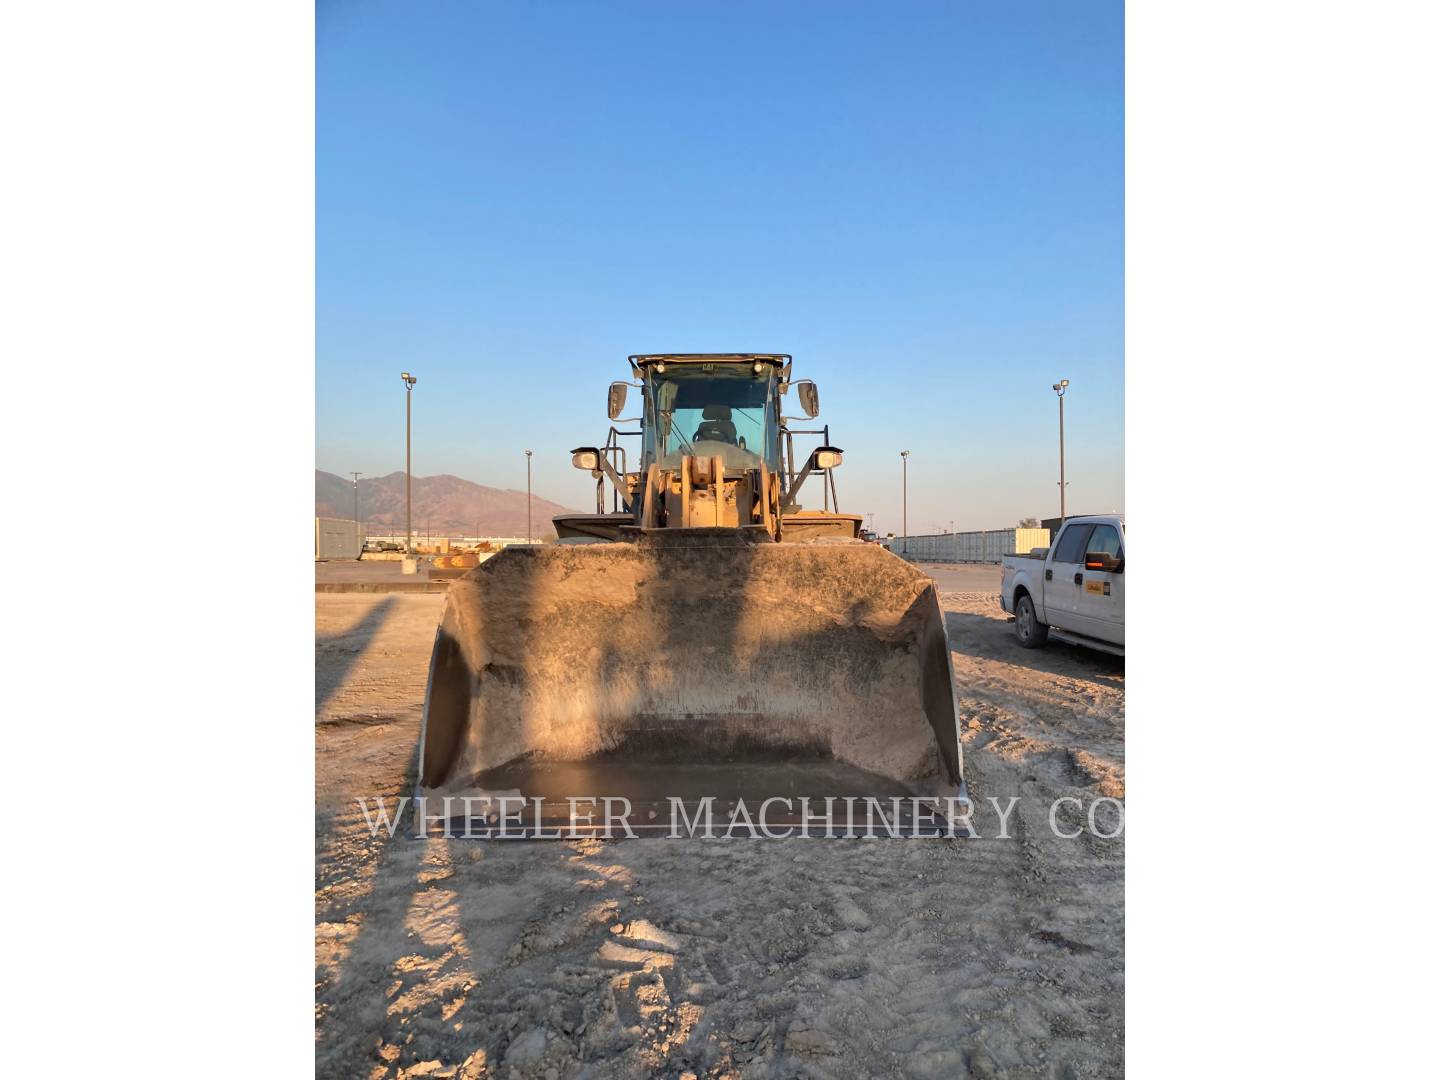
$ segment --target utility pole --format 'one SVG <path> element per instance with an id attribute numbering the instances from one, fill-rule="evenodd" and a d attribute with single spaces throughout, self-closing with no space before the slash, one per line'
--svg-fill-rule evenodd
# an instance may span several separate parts
<path id="1" fill-rule="evenodd" d="M 411 534 L 411 392 L 418 379 L 407 372 L 402 372 L 402 379 L 406 386 L 406 527 L 405 550 L 406 554 L 413 554 Z"/>
<path id="2" fill-rule="evenodd" d="M 1066 491 L 1064 453 L 1064 412 L 1063 399 L 1069 384 L 1068 379 L 1062 379 L 1059 383 L 1053 384 L 1052 388 L 1057 394 L 1059 402 L 1059 434 L 1060 456 L 1060 519 L 1063 526 L 1066 515 L 1065 495 Z"/>
<path id="3" fill-rule="evenodd" d="M 531 449 L 526 449 L 525 453 L 527 460 L 527 544 L 532 543 L 531 500 L 531 463 L 533 452 Z"/>
<path id="4" fill-rule="evenodd" d="M 904 450 L 900 452 L 902 459 L 902 554 L 908 554 L 908 462 L 909 450 Z"/>

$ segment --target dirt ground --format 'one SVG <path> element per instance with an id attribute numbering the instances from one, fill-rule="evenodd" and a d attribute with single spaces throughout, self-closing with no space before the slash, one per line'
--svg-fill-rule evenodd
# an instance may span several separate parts
<path id="1" fill-rule="evenodd" d="M 317 595 L 316 1067 L 321 1077 L 968 1076 L 1109 1077 L 1123 1074 L 1123 839 L 1057 838 L 1048 817 L 1060 797 L 1056 821 L 1068 833 L 1082 827 L 1096 798 L 1124 798 L 1124 661 L 1057 643 L 1033 652 L 1019 649 L 992 590 L 942 593 L 959 692 L 965 769 L 981 838 L 964 840 L 673 840 L 493 842 L 372 838 L 353 797 L 409 794 L 427 663 L 443 595 Z M 988 797 L 1004 807 L 1019 796 L 1004 840 Z M 1097 830 L 1115 829 L 1114 804 L 1100 804 Z"/>

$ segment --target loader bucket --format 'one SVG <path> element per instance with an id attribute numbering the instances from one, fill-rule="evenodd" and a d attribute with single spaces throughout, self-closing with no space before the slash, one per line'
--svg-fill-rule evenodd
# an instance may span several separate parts
<path id="1" fill-rule="evenodd" d="M 614 835 L 673 834 L 677 807 L 684 815 L 680 836 L 703 809 L 724 829 L 737 809 L 749 817 L 767 800 L 771 830 L 812 818 L 806 835 L 844 835 L 861 818 L 894 836 L 954 830 L 957 798 L 964 794 L 949 650 L 934 584 L 914 567 L 878 546 L 849 541 L 755 542 L 730 528 L 647 532 L 638 542 L 510 547 L 451 584 L 432 656 L 421 737 L 419 787 L 425 814 L 450 823 L 463 817 L 470 835 L 575 835 L 612 809 L 626 821 L 610 820 Z M 819 816 L 834 811 L 827 830 Z"/>

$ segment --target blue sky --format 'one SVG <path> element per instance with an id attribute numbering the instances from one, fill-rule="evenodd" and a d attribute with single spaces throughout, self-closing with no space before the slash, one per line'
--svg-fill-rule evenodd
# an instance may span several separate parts
<path id="1" fill-rule="evenodd" d="M 792 353 L 797 374 L 820 384 L 822 415 L 847 457 L 836 477 L 842 511 L 872 513 L 880 531 L 900 531 L 900 448 L 910 449 L 910 532 L 997 527 L 1058 512 L 1056 402 L 1050 384 L 1067 376 L 1066 423 L 1070 512 L 1123 510 L 1123 7 L 1120 3 L 550 2 L 321 3 L 317 9 L 317 467 L 376 475 L 404 468 L 402 368 L 416 372 L 414 469 L 523 490 L 526 447 L 535 449 L 535 491 L 581 510 L 593 505 L 593 481 L 569 467 L 569 448 L 604 440 L 606 387 L 633 352 L 754 350 Z"/>

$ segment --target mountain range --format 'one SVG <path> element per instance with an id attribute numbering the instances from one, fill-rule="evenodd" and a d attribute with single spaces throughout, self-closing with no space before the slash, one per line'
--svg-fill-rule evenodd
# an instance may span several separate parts
<path id="1" fill-rule="evenodd" d="M 526 492 L 488 487 L 452 475 L 444 474 L 426 477 L 412 476 L 412 527 L 417 535 L 484 536 L 522 537 L 526 535 Z M 358 481 L 359 515 L 369 534 L 405 531 L 405 473 L 398 471 L 382 477 L 363 477 Z M 315 516 L 348 519 L 355 517 L 355 490 L 350 479 L 316 469 Z M 535 495 L 530 502 L 534 536 L 538 539 L 556 535 L 549 519 L 556 514 L 576 511 Z"/>

